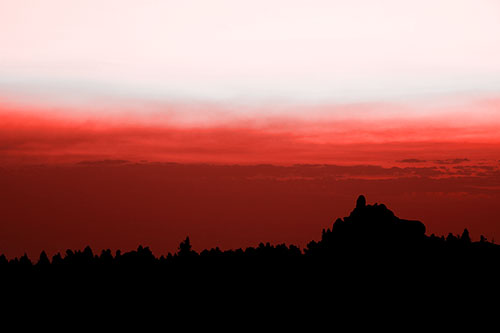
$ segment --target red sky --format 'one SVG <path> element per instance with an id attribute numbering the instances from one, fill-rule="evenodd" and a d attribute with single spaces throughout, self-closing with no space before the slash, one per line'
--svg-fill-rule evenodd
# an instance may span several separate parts
<path id="1" fill-rule="evenodd" d="M 104 248 L 130 250 L 141 244 L 151 246 L 156 255 L 175 251 L 179 242 L 189 234 L 196 250 L 210 247 L 233 248 L 257 245 L 261 241 L 294 243 L 303 247 L 310 240 L 319 238 L 322 228 L 330 227 L 336 218 L 348 215 L 358 195 L 365 194 L 370 202 L 384 203 L 400 217 L 421 220 L 427 225 L 428 233 L 459 233 L 467 227 L 476 240 L 481 233 L 490 238 L 500 238 L 500 212 L 496 208 L 500 198 L 500 134 L 497 117 L 499 101 L 491 99 L 477 102 L 470 113 L 455 112 L 451 115 L 445 111 L 417 116 L 387 106 L 392 116 L 363 114 L 364 109 L 377 109 L 376 105 L 350 106 L 352 117 L 326 117 L 311 112 L 314 116 L 290 117 L 276 116 L 245 118 L 227 117 L 199 123 L 149 115 L 121 112 L 105 118 L 95 114 L 39 109 L 4 104 L 0 117 L 0 251 L 12 257 L 26 253 L 36 257 L 43 248 L 50 253 L 90 245 L 97 250 Z M 221 110 L 211 109 L 212 114 L 223 114 Z"/>
<path id="2" fill-rule="evenodd" d="M 499 187 L 500 145 L 500 4 L 499 0 L 378 0 L 270 0 L 236 1 L 90 0 L 80 1 L 48 0 L 37 2 L 2 0 L 0 4 L 0 235 L 0 253 L 37 256 L 43 248 L 50 253 L 81 247 L 133 249 L 139 244 L 150 245 L 157 255 L 171 251 L 189 234 L 196 249 L 218 246 L 225 248 L 252 246 L 262 241 L 295 243 L 302 246 L 351 210 L 358 194 L 366 194 L 369 202 L 384 202 L 402 218 L 421 219 L 432 233 L 461 232 L 466 226 L 477 240 L 480 234 L 500 239 Z"/>

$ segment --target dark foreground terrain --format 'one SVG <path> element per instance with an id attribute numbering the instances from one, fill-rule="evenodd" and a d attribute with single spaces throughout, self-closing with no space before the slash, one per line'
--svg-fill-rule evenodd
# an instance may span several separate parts
<path id="1" fill-rule="evenodd" d="M 460 307 L 482 304 L 486 298 L 496 303 L 496 291 L 500 282 L 500 246 L 488 241 L 482 235 L 479 241 L 472 242 L 467 229 L 461 235 L 427 236 L 424 224 L 418 221 L 399 219 L 383 204 L 367 205 L 364 196 L 360 196 L 354 209 L 349 216 L 336 220 L 330 229 L 323 230 L 320 241 L 312 241 L 302 250 L 293 245 L 260 244 L 256 247 L 223 251 L 217 248 L 196 252 L 192 250 L 189 238 L 180 243 L 178 253 L 155 257 L 148 247 L 140 247 L 135 251 L 124 253 L 105 250 L 97 255 L 88 247 L 81 251 L 68 250 L 49 259 L 44 252 L 35 263 L 26 256 L 9 260 L 0 256 L 0 275 L 4 283 L 4 293 L 14 293 L 21 304 L 39 304 L 56 299 L 59 305 L 91 303 L 92 307 L 115 308 L 156 304 L 197 307 L 208 310 L 221 305 L 234 309 L 243 304 L 259 304 L 270 311 L 277 311 L 285 307 L 318 306 L 318 302 L 345 309 L 370 304 L 376 308 L 387 302 L 394 308 L 420 304 L 439 309 L 444 302 Z"/>

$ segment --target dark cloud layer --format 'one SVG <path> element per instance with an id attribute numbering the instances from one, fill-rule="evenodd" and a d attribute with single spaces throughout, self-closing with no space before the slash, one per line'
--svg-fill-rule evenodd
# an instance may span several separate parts
<path id="1" fill-rule="evenodd" d="M 469 162 L 470 160 L 466 158 L 455 158 L 453 159 L 435 160 L 434 163 L 439 164 L 458 164 L 466 162 Z"/>
<path id="2" fill-rule="evenodd" d="M 410 158 L 408 159 L 399 160 L 396 162 L 403 163 L 424 163 L 428 161 L 419 159 L 414 158 Z"/>

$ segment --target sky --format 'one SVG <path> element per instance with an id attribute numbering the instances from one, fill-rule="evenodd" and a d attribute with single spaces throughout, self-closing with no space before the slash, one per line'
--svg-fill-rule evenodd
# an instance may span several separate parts
<path id="1" fill-rule="evenodd" d="M 443 94 L 466 93 L 471 95 L 497 93 L 500 85 L 500 35 L 500 4 L 494 0 L 471 0 L 409 1 L 387 0 L 373 2 L 364 0 L 342 1 L 301 0 L 247 1 L 222 0 L 204 1 L 75 0 L 70 2 L 62 0 L 3 0 L 0 5 L 0 18 L 4 28 L 0 32 L 0 88 L 5 96 L 26 94 L 56 102 L 97 97 L 130 98 L 177 101 L 256 103 L 262 102 L 289 103 L 334 103 L 406 100 Z"/>
<path id="2" fill-rule="evenodd" d="M 500 239 L 500 215 L 493 208 L 500 197 L 500 2 L 493 0 L 379 0 L 309 0 L 199 1 L 119 0 L 1 0 L 0 7 L 0 184 L 4 189 L 0 203 L 0 251 L 14 256 L 47 248 L 53 251 L 89 244 L 127 248 L 149 241 L 158 252 L 172 251 L 187 233 L 199 247 L 252 245 L 262 237 L 270 241 L 295 242 L 302 245 L 336 218 L 348 214 L 357 195 L 368 192 L 373 201 L 390 203 L 407 218 L 421 219 L 432 233 L 460 232 L 463 228 Z M 302 200 L 301 208 L 284 209 Z M 309 170 L 314 166 L 327 169 L 319 172 Z M 244 204 L 251 201 L 252 214 Z M 129 207 L 117 214 L 118 206 Z M 171 207 L 164 200 L 177 203 Z"/>

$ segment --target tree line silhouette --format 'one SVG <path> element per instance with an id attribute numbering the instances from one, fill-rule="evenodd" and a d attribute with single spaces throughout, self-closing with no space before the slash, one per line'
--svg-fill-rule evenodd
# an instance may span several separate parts
<path id="1" fill-rule="evenodd" d="M 185 270 L 200 267 L 209 267 L 223 270 L 228 267 L 239 268 L 250 267 L 285 268 L 296 268 L 315 263 L 338 265 L 398 264 L 400 266 L 423 265 L 435 268 L 445 265 L 486 263 L 495 267 L 499 265 L 500 253 L 500 246 L 488 241 L 482 234 L 479 241 L 473 242 L 466 228 L 460 236 L 450 233 L 446 236 L 426 235 L 425 225 L 418 221 L 400 219 L 383 204 L 367 205 L 365 197 L 361 195 L 358 199 L 355 208 L 348 217 L 337 219 L 330 229 L 323 229 L 320 241 L 310 241 L 303 250 L 294 245 L 261 243 L 256 247 L 222 251 L 218 247 L 197 252 L 192 249 L 189 237 L 181 242 L 176 253 L 165 256 L 155 257 L 149 247 L 140 246 L 135 250 L 123 253 L 119 250 L 114 253 L 108 249 L 95 254 L 89 246 L 82 250 L 66 250 L 65 254 L 57 253 L 50 259 L 43 250 L 37 261 L 33 261 L 26 255 L 8 260 L 5 255 L 0 255 L 0 272 L 43 272 L 67 270 L 115 270 L 140 267 L 144 269 L 174 270 L 180 267 Z"/>
<path id="2" fill-rule="evenodd" d="M 4 304 L 18 302 L 23 309 L 28 304 L 34 305 L 35 311 L 44 308 L 47 300 L 51 301 L 59 312 L 88 313 L 89 308 L 81 309 L 86 304 L 91 304 L 104 314 L 132 311 L 134 317 L 144 306 L 145 318 L 150 318 L 153 307 L 168 308 L 181 315 L 197 316 L 208 313 L 214 316 L 226 315 L 247 308 L 246 315 L 254 314 L 249 308 L 256 304 L 254 310 L 260 313 L 299 313 L 302 317 L 308 309 L 316 309 L 326 306 L 339 316 L 346 314 L 359 318 L 370 313 L 385 317 L 389 312 L 393 317 L 397 312 L 417 314 L 411 310 L 424 303 L 427 311 L 432 308 L 440 313 L 467 306 L 488 304 L 487 299 L 497 296 L 500 277 L 500 246 L 481 236 L 480 241 L 472 241 L 467 228 L 461 235 L 427 236 L 423 223 L 399 218 L 383 204 L 367 205 L 364 196 L 360 196 L 354 209 L 349 216 L 336 220 L 331 227 L 322 231 L 320 240 L 310 241 L 303 250 L 294 245 L 261 243 L 257 246 L 244 249 L 222 250 L 217 247 L 199 252 L 193 250 L 189 236 L 180 243 L 177 252 L 156 257 L 148 247 L 140 246 L 135 250 L 127 252 L 104 250 L 95 254 L 90 247 L 79 250 L 67 250 L 64 254 L 58 253 L 50 258 L 43 250 L 38 260 L 33 261 L 26 255 L 8 260 L 4 255 L 0 255 L 0 278 L 3 295 L 12 294 L 12 298 L 4 298 Z M 367 304 L 371 304 L 365 312 L 359 309 Z"/>

